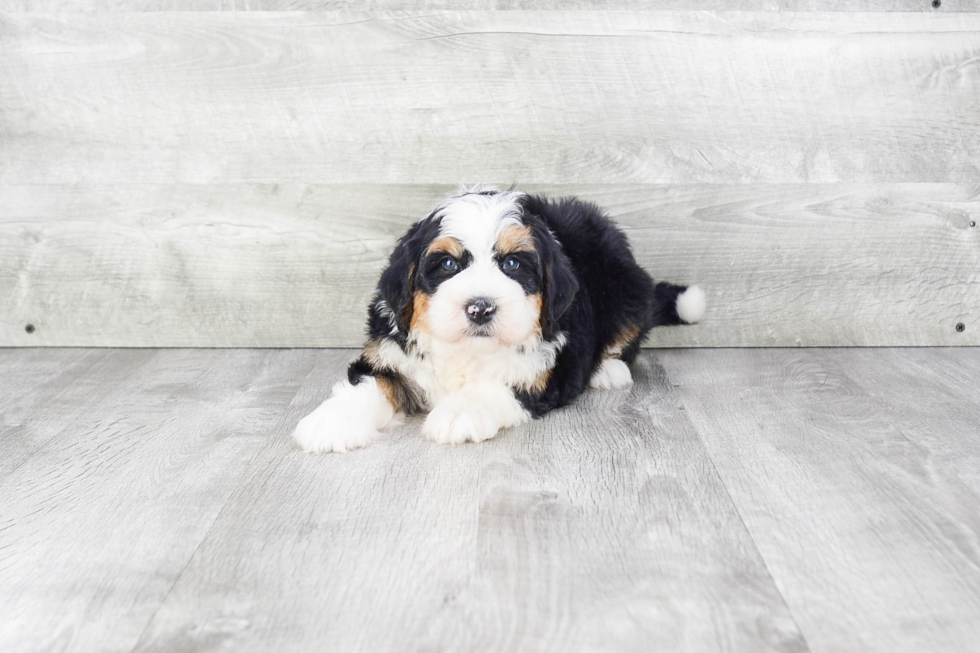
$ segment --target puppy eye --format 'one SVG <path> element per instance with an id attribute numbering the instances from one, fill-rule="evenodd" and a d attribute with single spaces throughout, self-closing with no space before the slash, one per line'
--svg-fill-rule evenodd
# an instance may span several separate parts
<path id="1" fill-rule="evenodd" d="M 509 257 L 505 259 L 501 267 L 503 271 L 508 272 L 513 272 L 519 269 L 521 263 L 514 257 Z"/>
<path id="2" fill-rule="evenodd" d="M 441 263 L 441 268 L 446 271 L 453 271 L 457 269 L 457 263 L 452 257 L 446 257 Z"/>

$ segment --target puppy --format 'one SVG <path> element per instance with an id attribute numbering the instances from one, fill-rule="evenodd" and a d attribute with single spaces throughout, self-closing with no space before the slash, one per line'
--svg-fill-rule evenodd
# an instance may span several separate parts
<path id="1" fill-rule="evenodd" d="M 361 356 L 349 366 L 347 379 L 334 385 L 332 397 L 299 422 L 293 438 L 307 452 L 343 452 L 365 446 L 402 415 L 428 411 L 422 430 L 426 437 L 438 443 L 479 442 L 493 437 L 500 429 L 518 425 L 573 401 L 587 388 L 623 388 L 633 383 L 628 366 L 636 357 L 643 340 L 652 327 L 698 322 L 706 309 L 701 289 L 656 282 L 636 263 L 625 235 L 594 205 L 575 199 L 549 200 L 519 192 L 490 189 L 461 192 L 448 198 L 426 217 L 416 222 L 397 243 L 368 309 L 368 341 Z"/>

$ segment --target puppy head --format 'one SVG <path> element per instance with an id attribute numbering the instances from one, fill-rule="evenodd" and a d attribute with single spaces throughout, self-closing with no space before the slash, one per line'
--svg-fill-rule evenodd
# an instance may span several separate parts
<path id="1" fill-rule="evenodd" d="M 559 318 L 570 306 L 578 287 L 565 255 L 542 219 L 526 211 L 522 192 L 488 190 L 454 195 L 413 226 L 399 242 L 379 283 L 379 293 L 392 312 L 399 332 L 418 331 L 443 341 L 458 342 L 467 339 L 487 339 L 505 346 L 514 346 L 534 337 L 549 338 Z"/>

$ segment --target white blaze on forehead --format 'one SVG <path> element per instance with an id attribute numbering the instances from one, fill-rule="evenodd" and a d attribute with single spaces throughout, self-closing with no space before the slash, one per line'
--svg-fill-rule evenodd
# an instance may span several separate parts
<path id="1" fill-rule="evenodd" d="M 471 193 L 449 199 L 437 209 L 436 214 L 441 217 L 440 235 L 455 238 L 471 253 L 476 261 L 486 261 L 493 257 L 493 248 L 502 230 L 511 225 L 521 226 L 521 211 L 518 203 L 523 194 L 515 191 L 504 191 L 489 195 Z"/>

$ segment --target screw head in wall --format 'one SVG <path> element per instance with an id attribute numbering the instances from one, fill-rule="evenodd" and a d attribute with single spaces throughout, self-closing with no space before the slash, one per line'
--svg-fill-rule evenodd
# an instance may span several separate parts
<path id="1" fill-rule="evenodd" d="M 25 327 L 25 331 L 29 334 L 31 334 L 35 332 L 35 326 L 32 324 L 27 324 Z"/>
<path id="2" fill-rule="evenodd" d="M 957 323 L 954 329 L 958 332 L 964 332 L 965 330 L 965 324 L 963 323 Z"/>
<path id="3" fill-rule="evenodd" d="M 975 221 L 971 221 L 968 225 L 972 228 L 976 228 L 977 224 L 977 222 Z"/>
<path id="4" fill-rule="evenodd" d="M 941 0 L 933 0 L 932 5 L 933 8 L 939 8 L 941 5 Z"/>

